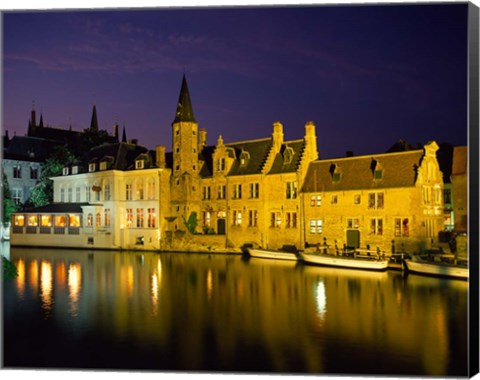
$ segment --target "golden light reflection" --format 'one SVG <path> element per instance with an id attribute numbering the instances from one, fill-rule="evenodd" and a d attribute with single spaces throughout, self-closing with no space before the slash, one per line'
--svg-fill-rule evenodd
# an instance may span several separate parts
<path id="1" fill-rule="evenodd" d="M 315 292 L 314 290 L 316 305 L 317 313 L 321 320 L 324 320 L 327 309 L 327 300 L 326 296 L 325 287 L 323 280 L 320 280 L 315 286 Z"/>
<path id="2" fill-rule="evenodd" d="M 36 291 L 38 282 L 38 264 L 37 260 L 32 260 L 29 267 L 29 284 L 33 291 Z"/>
<path id="3" fill-rule="evenodd" d="M 129 265 L 127 269 L 127 291 L 128 297 L 132 297 L 133 296 L 134 280 L 134 273 L 132 265 Z"/>
<path id="4" fill-rule="evenodd" d="M 211 269 L 209 269 L 207 275 L 207 296 L 208 300 L 211 300 L 213 290 L 213 286 L 212 273 Z"/>
<path id="5" fill-rule="evenodd" d="M 25 290 L 25 263 L 23 259 L 19 259 L 16 265 L 17 267 L 17 271 L 18 275 L 16 279 L 17 291 L 19 298 L 23 299 Z"/>
<path id="6" fill-rule="evenodd" d="M 57 263 L 56 268 L 56 285 L 57 287 L 62 289 L 65 287 L 66 281 L 66 270 L 65 263 L 63 262 L 59 263 Z"/>
<path id="7" fill-rule="evenodd" d="M 155 272 L 152 276 L 151 281 L 152 281 L 151 290 L 152 310 L 152 314 L 156 316 L 158 312 L 158 296 L 159 292 L 158 291 L 158 287 L 159 283 L 158 276 Z"/>
<path id="8" fill-rule="evenodd" d="M 70 303 L 70 312 L 72 316 L 78 316 L 78 303 L 81 286 L 81 268 L 80 264 L 76 263 L 74 264 L 70 264 L 68 270 L 68 283 Z"/>
<path id="9" fill-rule="evenodd" d="M 42 307 L 45 311 L 50 312 L 52 308 L 53 304 L 52 289 L 53 286 L 52 281 L 52 266 L 50 262 L 46 261 L 42 261 L 41 264 L 40 289 L 40 295 L 42 302 Z"/>

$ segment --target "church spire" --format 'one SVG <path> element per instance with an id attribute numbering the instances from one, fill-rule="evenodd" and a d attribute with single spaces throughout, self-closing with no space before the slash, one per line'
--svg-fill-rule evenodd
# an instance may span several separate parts
<path id="1" fill-rule="evenodd" d="M 187 83 L 186 78 L 184 73 L 178 102 L 175 116 L 174 123 L 181 122 L 196 122 L 194 117 Z"/>
<path id="2" fill-rule="evenodd" d="M 98 131 L 98 123 L 96 110 L 96 106 L 94 103 L 93 109 L 91 122 L 90 129 L 93 130 Z"/>
<path id="3" fill-rule="evenodd" d="M 44 127 L 43 118 L 43 114 L 41 113 L 40 117 L 39 128 L 43 128 Z"/>

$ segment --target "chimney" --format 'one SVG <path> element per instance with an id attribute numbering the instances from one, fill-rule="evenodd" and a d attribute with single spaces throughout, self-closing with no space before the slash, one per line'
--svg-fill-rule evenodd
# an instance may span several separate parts
<path id="1" fill-rule="evenodd" d="M 162 145 L 157 145 L 156 148 L 156 166 L 159 168 L 165 168 L 166 166 L 166 147 Z"/>
<path id="2" fill-rule="evenodd" d="M 273 141 L 273 146 L 276 152 L 279 152 L 284 140 L 283 127 L 284 126 L 278 121 L 273 124 L 273 131 L 272 135 Z"/>
<path id="3" fill-rule="evenodd" d="M 313 122 L 314 121 L 308 121 L 305 125 L 305 135 L 306 151 L 308 152 L 310 160 L 314 160 L 318 158 L 317 143 L 316 132 L 316 128 Z"/>
<path id="4" fill-rule="evenodd" d="M 138 144 L 138 139 L 131 139 L 130 141 L 129 139 L 129 144 L 136 145 Z"/>
<path id="5" fill-rule="evenodd" d="M 119 142 L 119 127 L 117 123 L 116 122 L 113 126 L 113 136 L 117 142 L 118 140 Z"/>
<path id="6" fill-rule="evenodd" d="M 207 133 L 205 128 L 201 128 L 199 131 L 199 153 L 207 144 Z"/>

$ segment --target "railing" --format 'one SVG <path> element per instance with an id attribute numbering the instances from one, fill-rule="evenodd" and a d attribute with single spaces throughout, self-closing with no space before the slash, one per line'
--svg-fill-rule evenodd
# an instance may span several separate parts
<path id="1" fill-rule="evenodd" d="M 35 226 L 27 226 L 26 229 L 26 233 L 29 234 L 37 234 L 37 227 Z"/>
<path id="2" fill-rule="evenodd" d="M 57 234 L 61 235 L 65 234 L 65 227 L 54 227 L 54 234 Z"/>
<path id="3" fill-rule="evenodd" d="M 23 226 L 13 226 L 12 228 L 12 232 L 15 234 L 23 234 Z"/>
<path id="4" fill-rule="evenodd" d="M 69 227 L 68 230 L 68 234 L 71 235 L 79 235 L 80 233 L 80 228 L 78 227 Z"/>
<path id="5" fill-rule="evenodd" d="M 40 229 L 40 234 L 51 234 L 51 227 L 43 226 L 41 226 Z"/>

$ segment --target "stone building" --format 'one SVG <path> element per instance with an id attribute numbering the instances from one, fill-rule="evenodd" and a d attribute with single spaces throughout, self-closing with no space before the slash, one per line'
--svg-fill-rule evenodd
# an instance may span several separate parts
<path id="1" fill-rule="evenodd" d="M 289 245 L 301 249 L 307 244 L 326 243 L 330 245 L 379 248 L 390 253 L 392 243 L 407 250 L 431 247 L 443 226 L 443 180 L 436 157 L 437 145 L 434 141 L 420 150 L 326 160 L 318 160 L 315 125 L 311 121 L 305 124 L 304 134 L 295 140 L 285 140 L 283 126 L 280 122 L 273 123 L 271 135 L 261 139 L 227 142 L 219 135 L 214 145 L 208 145 L 206 129 L 200 128 L 195 118 L 187 82 L 184 75 L 172 128 L 172 151 L 167 153 L 166 145 L 158 145 L 154 152 L 138 145 L 122 142 L 97 147 L 86 153 L 78 164 L 64 168 L 64 175 L 54 178 L 54 203 L 44 208 L 25 211 L 14 215 L 12 243 L 47 245 L 61 238 L 65 245 L 98 248 L 208 251 L 237 250 L 246 243 L 274 249 Z"/>
<path id="2" fill-rule="evenodd" d="M 305 241 L 309 244 L 316 244 L 343 247 L 367 248 L 389 252 L 402 250 L 410 252 L 431 248 L 438 240 L 438 232 L 443 230 L 443 180 L 436 157 L 438 146 L 435 142 L 430 142 L 421 150 L 315 161 L 310 166 L 302 191 L 303 207 L 305 211 Z"/>

